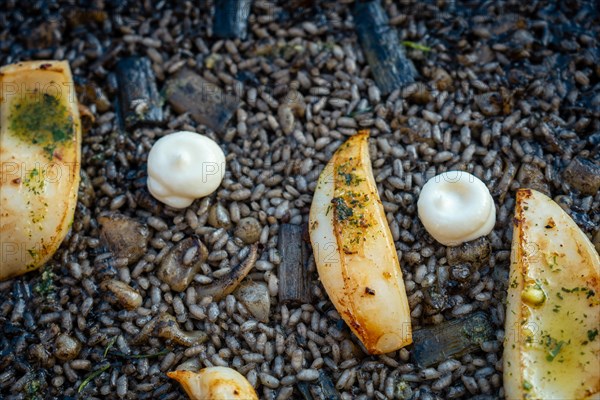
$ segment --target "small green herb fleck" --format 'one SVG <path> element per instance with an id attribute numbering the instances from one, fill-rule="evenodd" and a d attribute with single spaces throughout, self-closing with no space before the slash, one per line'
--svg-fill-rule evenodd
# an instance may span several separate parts
<path id="1" fill-rule="evenodd" d="M 558 267 L 558 262 L 557 257 L 558 259 L 558 254 L 556 253 L 552 253 L 546 257 L 546 261 L 551 271 L 556 272 L 560 271 L 560 269 L 556 267 Z"/>
<path id="2" fill-rule="evenodd" d="M 595 340 L 598 335 L 599 332 L 598 329 L 593 329 L 595 330 L 588 330 L 587 333 L 588 338 L 590 342 Z"/>
<path id="3" fill-rule="evenodd" d="M 33 288 L 34 292 L 44 297 L 48 295 L 53 292 L 55 288 L 53 282 L 54 276 L 55 276 L 50 267 L 45 267 L 41 275 L 41 279 Z"/>
<path id="4" fill-rule="evenodd" d="M 553 339 L 553 345 L 549 350 L 547 355 L 546 358 L 547 361 L 552 362 L 560 352 L 564 346 L 565 342 L 561 340 L 561 341 L 557 342 Z"/>
<path id="5" fill-rule="evenodd" d="M 39 380 L 35 379 L 33 379 L 28 382 L 27 383 L 25 388 L 26 390 L 27 395 L 26 399 L 29 400 L 37 400 L 42 398 L 39 396 L 39 392 L 41 388 L 41 384 Z"/>
<path id="6" fill-rule="evenodd" d="M 111 364 L 110 363 L 106 363 L 99 368 L 88 375 L 80 385 L 78 388 L 78 393 L 81 393 L 88 384 L 94 379 L 99 376 L 104 372 L 108 370 L 111 366 Z"/>
<path id="7" fill-rule="evenodd" d="M 109 342 L 107 345 L 103 354 L 103 358 L 107 358 L 106 357 L 109 351 L 114 345 L 118 337 L 119 336 L 114 336 Z"/>
<path id="8" fill-rule="evenodd" d="M 427 46 L 416 42 L 410 41 L 404 41 L 400 42 L 406 47 L 412 48 L 417 50 L 421 50 L 422 51 L 427 52 L 431 51 L 431 48 Z"/>
<path id="9" fill-rule="evenodd" d="M 532 386 L 528 381 L 524 380 L 523 383 L 523 389 L 527 391 L 531 390 L 532 388 Z"/>
<path id="10" fill-rule="evenodd" d="M 525 342 L 529 344 L 533 343 L 533 337 L 531 336 L 527 336 L 525 340 Z"/>
<path id="11" fill-rule="evenodd" d="M 33 194 L 38 195 L 42 194 L 45 186 L 45 180 L 43 175 L 43 171 L 41 171 L 34 167 L 28 174 L 27 173 L 23 182 L 24 186 L 28 188 Z"/>

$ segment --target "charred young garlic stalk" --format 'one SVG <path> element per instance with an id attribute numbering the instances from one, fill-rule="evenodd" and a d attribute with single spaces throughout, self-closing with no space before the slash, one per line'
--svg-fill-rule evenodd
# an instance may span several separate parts
<path id="1" fill-rule="evenodd" d="M 254 389 L 243 375 L 233 369 L 225 367 L 209 367 L 196 372 L 180 370 L 168 372 L 167 375 L 180 383 L 191 400 L 259 400 Z"/>

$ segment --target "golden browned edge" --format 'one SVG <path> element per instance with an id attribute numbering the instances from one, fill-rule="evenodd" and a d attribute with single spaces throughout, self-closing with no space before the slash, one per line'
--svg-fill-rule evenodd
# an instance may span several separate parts
<path id="1" fill-rule="evenodd" d="M 182 379 L 197 375 L 196 374 L 196 373 L 190 371 L 184 370 L 178 370 L 174 371 L 170 371 L 166 373 L 168 377 L 176 380 L 181 383 L 181 379 Z"/>
<path id="2" fill-rule="evenodd" d="M 513 237 L 513 245 L 515 253 L 515 260 L 518 264 L 514 266 L 511 265 L 511 268 L 515 268 L 515 273 L 517 281 L 517 287 L 514 289 L 517 295 L 523 291 L 524 287 L 525 277 L 529 268 L 529 264 L 528 257 L 524 257 L 522 245 L 529 239 L 525 235 L 524 225 L 527 221 L 524 215 L 524 207 L 527 205 L 526 200 L 530 199 L 533 195 L 530 189 L 519 189 L 516 194 L 516 200 Z M 519 366 L 519 371 L 524 371 L 524 362 L 521 341 L 520 339 L 521 333 L 518 328 L 514 327 L 515 331 L 515 339 L 518 350 L 517 355 Z M 520 326 L 524 319 L 527 310 L 523 302 L 519 302 L 518 312 L 516 322 Z M 523 387 L 523 375 L 519 372 L 518 377 L 519 380 L 518 385 L 519 389 Z M 521 268 L 517 268 L 520 262 Z M 519 390 L 522 394 L 522 389 Z"/>
<path id="3" fill-rule="evenodd" d="M 33 70 L 37 69 L 54 72 L 61 73 L 65 72 L 64 65 L 68 66 L 66 74 L 71 78 L 71 72 L 67 61 L 61 60 L 37 60 L 35 61 L 25 61 L 7 65 L 0 67 L 0 79 L 5 75 L 6 75 L 22 71 L 23 70 Z"/>

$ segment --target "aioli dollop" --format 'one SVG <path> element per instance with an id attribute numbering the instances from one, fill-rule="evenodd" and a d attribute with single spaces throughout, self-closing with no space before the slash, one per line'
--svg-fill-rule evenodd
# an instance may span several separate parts
<path id="1" fill-rule="evenodd" d="M 219 186 L 225 174 L 225 155 L 216 142 L 206 136 L 197 133 L 186 131 L 179 131 L 163 137 L 156 142 L 150 151 L 148 158 L 148 177 L 147 184 L 149 192 L 158 200 L 174 208 L 184 208 L 190 205 L 195 199 L 207 196 L 215 191 Z"/>
<path id="2" fill-rule="evenodd" d="M 496 213 L 493 199 L 486 185 L 479 179 L 473 175 L 463 171 L 448 171 L 432 178 L 423 186 L 418 202 L 418 216 L 426 229 L 434 239 L 447 246 L 454 246 L 489 234 L 495 225 Z"/>

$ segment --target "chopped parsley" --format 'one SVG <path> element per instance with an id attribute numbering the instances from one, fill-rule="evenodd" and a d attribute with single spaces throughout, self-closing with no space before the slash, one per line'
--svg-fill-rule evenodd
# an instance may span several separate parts
<path id="1" fill-rule="evenodd" d="M 566 342 L 562 341 L 558 341 L 550 336 L 548 334 L 545 339 L 545 345 L 547 349 L 547 353 L 546 358 L 547 361 L 552 362 L 556 358 L 563 348 Z"/>
<path id="2" fill-rule="evenodd" d="M 58 144 L 62 143 L 66 143 L 72 140 L 75 127 L 73 119 L 64 103 L 61 99 L 46 93 L 35 92 L 19 101 L 15 101 L 10 114 L 10 131 L 21 140 L 34 144 L 40 145 L 51 160 Z"/>
<path id="3" fill-rule="evenodd" d="M 584 287 L 575 287 L 571 289 L 565 288 L 566 287 L 561 287 L 561 291 L 565 292 L 566 293 L 575 293 L 579 292 L 584 293 L 586 294 L 586 298 L 590 298 L 596 295 L 595 290 Z"/>
<path id="4" fill-rule="evenodd" d="M 28 188 L 33 194 L 38 195 L 42 194 L 44 190 L 45 184 L 45 179 L 43 175 L 43 171 L 37 168 L 33 168 L 26 176 L 23 182 L 24 186 Z"/>
<path id="5" fill-rule="evenodd" d="M 54 282 L 55 275 L 52 270 L 52 267 L 46 266 L 43 271 L 40 278 L 39 282 L 34 286 L 33 291 L 43 297 L 47 296 L 52 293 L 53 293 L 55 289 Z M 32 257 L 36 257 L 32 255 Z"/>
<path id="6" fill-rule="evenodd" d="M 346 203 L 343 197 L 335 197 L 330 201 L 334 204 L 336 213 L 337 213 L 337 218 L 339 221 L 343 221 L 353 216 L 353 211 Z"/>
<path id="7" fill-rule="evenodd" d="M 360 178 L 355 174 L 351 172 L 344 172 L 340 166 L 340 169 L 338 169 L 338 175 L 339 175 L 343 178 L 346 185 L 351 186 L 356 186 L 361 183 L 364 180 Z"/>
<path id="8" fill-rule="evenodd" d="M 558 254 L 554 252 L 546 256 L 546 262 L 548 266 L 552 272 L 558 272 L 561 270 L 558 266 L 558 262 L 557 257 L 558 259 Z"/>

